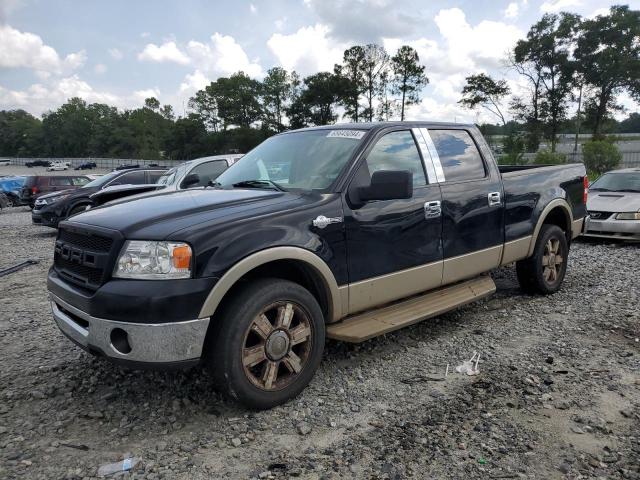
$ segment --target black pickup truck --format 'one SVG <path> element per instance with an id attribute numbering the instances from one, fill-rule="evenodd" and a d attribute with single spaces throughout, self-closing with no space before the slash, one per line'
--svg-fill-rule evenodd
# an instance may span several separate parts
<path id="1" fill-rule="evenodd" d="M 269 408 L 297 395 L 311 380 L 320 361 L 326 337 L 356 343 L 439 314 L 494 293 L 496 287 L 487 271 L 515 262 L 520 285 L 526 292 L 548 294 L 558 291 L 566 273 L 570 242 L 582 231 L 586 214 L 587 179 L 583 165 L 498 167 L 482 136 L 474 125 L 413 122 L 337 125 L 286 132 L 268 139 L 224 172 L 213 186 L 156 195 L 89 210 L 60 223 L 48 285 L 54 318 L 64 334 L 87 351 L 133 367 L 174 367 L 206 362 L 220 390 L 250 407 Z"/>

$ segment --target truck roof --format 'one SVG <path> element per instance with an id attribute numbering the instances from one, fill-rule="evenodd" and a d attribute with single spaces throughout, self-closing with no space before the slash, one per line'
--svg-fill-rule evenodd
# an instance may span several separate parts
<path id="1" fill-rule="evenodd" d="M 476 126 L 475 124 L 446 122 L 418 121 L 386 121 L 382 122 L 370 122 L 348 123 L 340 123 L 328 125 L 317 126 L 288 131 L 283 134 L 301 131 L 319 130 L 323 130 L 327 129 L 331 130 L 342 129 L 369 130 L 400 126 L 413 127 L 433 127 L 444 128 L 467 127 L 472 128 Z"/>

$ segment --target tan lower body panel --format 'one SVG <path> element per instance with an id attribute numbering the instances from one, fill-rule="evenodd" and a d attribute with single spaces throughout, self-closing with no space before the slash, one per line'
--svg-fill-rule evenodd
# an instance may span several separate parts
<path id="1" fill-rule="evenodd" d="M 351 314 L 368 309 L 435 288 L 440 286 L 442 281 L 442 271 L 443 265 L 442 260 L 428 264 L 357 282 L 349 285 L 349 291 L 348 295 L 349 307 L 348 312 Z"/>
<path id="2" fill-rule="evenodd" d="M 571 228 L 572 230 L 571 234 L 571 238 L 574 239 L 581 234 L 583 227 L 584 222 L 584 218 L 581 218 L 577 220 L 573 220 Z"/>
<path id="3" fill-rule="evenodd" d="M 529 249 L 533 236 L 527 236 L 522 238 L 505 243 L 501 265 L 506 265 L 512 262 L 527 258 Z"/>
<path id="4" fill-rule="evenodd" d="M 342 321 L 327 326 L 327 337 L 334 339 L 349 342 L 358 343 L 438 315 L 455 308 L 485 297 L 495 292 L 496 288 L 490 276 L 481 276 L 457 284 L 441 288 L 413 298 L 347 318 Z"/>
<path id="5" fill-rule="evenodd" d="M 443 261 L 443 273 L 442 284 L 445 285 L 465 279 L 470 278 L 498 267 L 502 258 L 503 244 L 455 257 L 446 259 Z"/>

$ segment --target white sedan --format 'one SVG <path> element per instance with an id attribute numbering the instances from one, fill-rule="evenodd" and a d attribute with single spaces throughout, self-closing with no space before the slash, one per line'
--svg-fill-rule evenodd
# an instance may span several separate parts
<path id="1" fill-rule="evenodd" d="M 46 171 L 63 171 L 68 169 L 68 165 L 65 163 L 60 162 L 57 162 L 50 164 L 50 166 L 46 168 Z"/>

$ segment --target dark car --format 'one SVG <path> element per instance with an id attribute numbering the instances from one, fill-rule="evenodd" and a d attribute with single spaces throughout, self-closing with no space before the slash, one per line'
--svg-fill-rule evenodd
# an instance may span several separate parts
<path id="1" fill-rule="evenodd" d="M 86 170 L 96 168 L 97 166 L 95 162 L 83 162 L 75 167 L 74 170 Z"/>
<path id="2" fill-rule="evenodd" d="M 214 382 L 226 395 L 255 409 L 279 405 L 301 392 L 311 380 L 323 356 L 325 338 L 359 343 L 494 294 L 496 286 L 488 272 L 514 262 L 520 287 L 529 293 L 550 294 L 562 289 L 572 240 L 582 232 L 585 221 L 588 182 L 584 164 L 513 166 L 499 166 L 476 125 L 419 122 L 382 122 L 367 124 L 334 125 L 287 132 L 268 138 L 216 178 L 214 185 L 139 198 L 84 212 L 60 224 L 48 281 L 53 316 L 62 332 L 87 351 L 130 366 L 189 366 L 205 361 Z"/>
<path id="3" fill-rule="evenodd" d="M 154 183 L 161 177 L 165 170 L 161 169 L 136 169 L 132 171 L 115 171 L 100 177 L 86 184 L 81 188 L 74 190 L 63 190 L 39 196 L 36 200 L 32 213 L 32 223 L 56 228 L 61 220 L 92 207 L 94 202 L 89 198 L 92 194 L 108 187 Z"/>
<path id="4" fill-rule="evenodd" d="M 20 199 L 23 204 L 27 204 L 32 208 L 34 207 L 36 198 L 47 193 L 80 188 L 91 181 L 89 177 L 81 175 L 60 175 L 58 176 L 27 176 L 25 182 L 20 191 Z"/>
<path id="5" fill-rule="evenodd" d="M 115 168 L 115 170 L 124 170 L 129 169 L 140 168 L 140 165 L 138 164 L 125 164 L 124 163 Z"/>
<path id="6" fill-rule="evenodd" d="M 25 165 L 30 168 L 39 166 L 48 167 L 51 165 L 51 162 L 47 160 L 37 160 L 29 162 L 28 163 L 27 161 Z"/>

